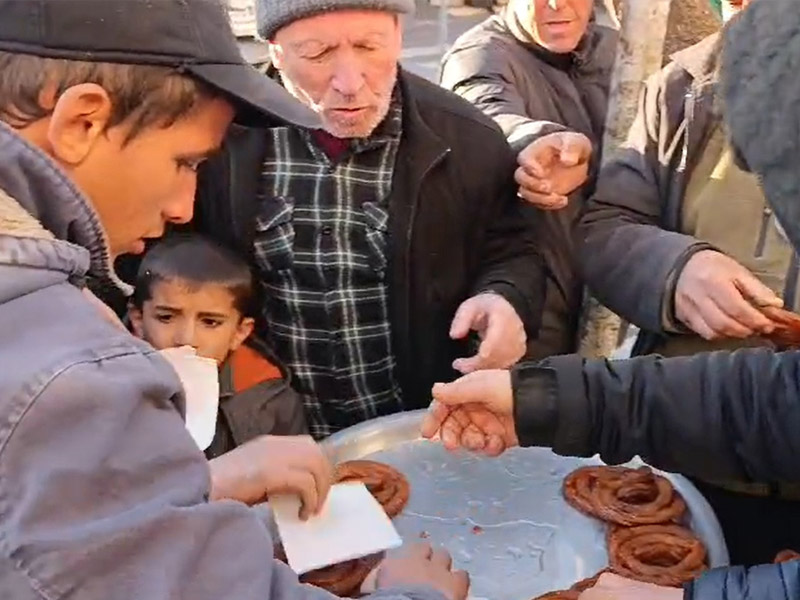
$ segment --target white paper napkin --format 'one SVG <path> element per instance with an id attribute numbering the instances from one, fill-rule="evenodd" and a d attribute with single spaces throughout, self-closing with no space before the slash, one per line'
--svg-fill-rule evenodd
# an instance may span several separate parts
<path id="1" fill-rule="evenodd" d="M 290 567 L 299 575 L 314 570 L 402 546 L 402 540 L 382 508 L 362 483 L 344 483 L 332 486 L 325 505 L 320 514 L 304 522 L 299 519 L 300 499 L 295 496 L 282 496 L 270 498 L 270 503 Z"/>
<path id="2" fill-rule="evenodd" d="M 198 356 L 193 348 L 189 347 L 164 349 L 159 353 L 170 363 L 176 372 L 182 384 L 186 398 L 186 427 L 201 450 L 206 450 L 214 439 L 219 400 L 219 373 L 216 361 Z"/>

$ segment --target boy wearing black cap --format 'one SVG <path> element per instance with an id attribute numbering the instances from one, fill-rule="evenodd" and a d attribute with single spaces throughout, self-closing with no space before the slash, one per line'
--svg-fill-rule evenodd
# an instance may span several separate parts
<path id="1" fill-rule="evenodd" d="M 141 252 L 145 238 L 161 236 L 166 223 L 183 223 L 192 217 L 196 168 L 220 144 L 237 107 L 254 119 L 267 117 L 314 128 L 316 119 L 242 61 L 221 5 L 215 0 L 0 0 L 0 332 L 0 540 L 0 597 L 18 600 L 52 598 L 97 599 L 230 598 L 245 599 L 330 597 L 323 592 L 299 584 L 289 569 L 274 562 L 272 540 L 255 514 L 242 503 L 206 501 L 213 494 L 207 462 L 186 431 L 182 417 L 184 397 L 175 373 L 150 347 L 114 325 L 85 290 L 89 280 L 100 290 L 125 289 L 112 270 L 112 260 L 120 254 Z M 447 560 L 428 549 L 384 564 L 378 577 L 378 589 L 397 584 L 424 584 L 425 588 L 377 592 L 391 598 L 435 598 L 437 589 L 454 600 L 466 596 L 467 576 L 450 572 Z M 308 467 L 323 500 L 331 477 L 324 459 Z"/>

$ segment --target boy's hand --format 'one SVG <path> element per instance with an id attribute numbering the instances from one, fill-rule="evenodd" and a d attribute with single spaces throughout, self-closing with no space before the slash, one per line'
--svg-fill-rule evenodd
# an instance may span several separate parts
<path id="1" fill-rule="evenodd" d="M 465 600 L 469 591 L 469 575 L 464 571 L 453 570 L 451 555 L 443 548 L 435 549 L 428 544 L 422 543 L 405 548 L 395 555 L 386 558 L 376 571 L 373 585 L 378 590 L 398 587 L 419 586 L 428 586 L 440 592 L 449 600 Z"/>
<path id="2" fill-rule="evenodd" d="M 274 494 L 297 494 L 302 500 L 300 518 L 305 519 L 319 512 L 324 504 L 332 482 L 333 473 L 331 465 L 320 446 L 309 436 L 261 436 L 209 462 L 211 473 L 211 500 L 232 499 L 251 505 L 264 501 Z"/>

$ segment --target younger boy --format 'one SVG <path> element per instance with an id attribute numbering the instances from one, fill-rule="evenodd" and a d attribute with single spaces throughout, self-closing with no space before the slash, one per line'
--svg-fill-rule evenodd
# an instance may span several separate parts
<path id="1" fill-rule="evenodd" d="M 266 435 L 299 435 L 307 433 L 303 412 L 302 398 L 283 379 L 280 370 L 244 343 L 253 330 L 253 320 L 250 316 L 254 293 L 253 277 L 246 263 L 230 251 L 199 235 L 182 235 L 168 238 L 149 251 L 140 265 L 129 312 L 130 321 L 135 334 L 159 350 L 173 347 L 192 346 L 200 356 L 216 360 L 220 366 L 220 402 L 215 436 L 205 455 L 211 460 L 259 436 Z"/>

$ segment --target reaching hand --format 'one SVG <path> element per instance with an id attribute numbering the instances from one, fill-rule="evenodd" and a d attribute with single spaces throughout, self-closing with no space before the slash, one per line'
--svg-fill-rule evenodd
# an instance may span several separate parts
<path id="1" fill-rule="evenodd" d="M 421 435 L 429 440 L 438 436 L 449 451 L 460 448 L 490 456 L 497 456 L 509 448 L 519 444 L 513 419 L 513 397 L 511 387 L 510 372 L 502 370 L 473 372 L 449 384 L 436 384 L 433 389 L 433 401 L 423 421 Z"/>
<path id="2" fill-rule="evenodd" d="M 728 256 L 712 250 L 703 250 L 692 256 L 681 272 L 675 290 L 675 316 L 688 327 L 707 340 L 727 338 L 746 338 L 754 335 L 771 333 L 774 329 L 774 324 L 754 306 L 782 306 L 782 301 L 747 269 Z"/>
<path id="3" fill-rule="evenodd" d="M 481 342 L 478 352 L 474 357 L 456 359 L 452 367 L 464 374 L 481 369 L 512 367 L 525 353 L 527 338 L 523 323 L 513 307 L 507 300 L 498 294 L 487 292 L 475 296 L 463 302 L 457 311 L 451 326 L 450 335 L 452 339 L 463 339 L 472 330 L 478 332 Z"/>
<path id="4" fill-rule="evenodd" d="M 320 446 L 307 436 L 262 436 L 210 461 L 212 485 L 211 500 L 232 499 L 251 505 L 261 502 L 276 494 L 297 494 L 302 500 L 300 518 L 306 519 L 320 510 L 324 504 L 333 479 L 332 467 Z"/>
<path id="5" fill-rule="evenodd" d="M 585 135 L 573 132 L 558 132 L 540 137 L 522 150 L 518 156 L 519 167 L 515 173 L 515 179 L 519 186 L 519 196 L 543 210 L 558 210 L 567 206 L 569 194 L 585 183 L 588 178 L 590 160 L 592 153 L 592 143 Z"/>
<path id="6" fill-rule="evenodd" d="M 377 571 L 375 585 L 377 589 L 383 589 L 421 585 L 430 587 L 440 592 L 449 600 L 465 600 L 469 590 L 469 575 L 464 571 L 453 571 L 452 566 L 452 559 L 449 553 L 443 549 L 433 549 L 428 543 L 410 546 L 397 555 L 386 558 Z"/>

